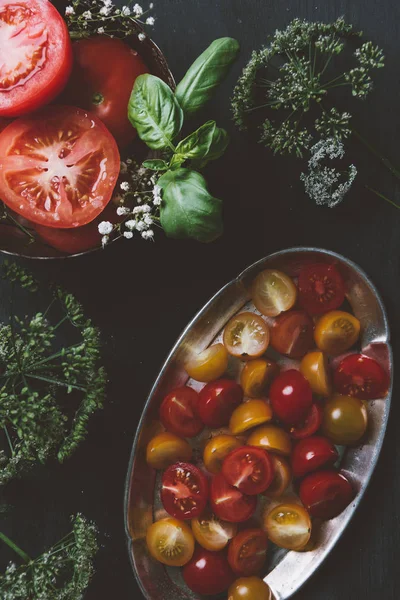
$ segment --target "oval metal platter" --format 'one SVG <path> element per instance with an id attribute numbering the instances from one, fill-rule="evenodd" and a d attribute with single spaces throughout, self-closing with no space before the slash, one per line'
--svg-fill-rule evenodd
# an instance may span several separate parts
<path id="1" fill-rule="evenodd" d="M 159 498 L 159 475 L 145 463 L 146 444 L 157 431 L 158 410 L 163 397 L 173 388 L 187 383 L 199 390 L 203 385 L 189 379 L 182 365 L 193 355 L 219 340 L 224 327 L 232 316 L 243 309 L 256 311 L 249 297 L 248 288 L 257 274 L 267 268 L 277 268 L 294 277 L 305 262 L 335 262 L 347 284 L 347 299 L 361 323 L 361 349 L 365 354 L 377 358 L 387 369 L 390 375 L 391 385 L 387 397 L 368 402 L 369 420 L 368 434 L 362 445 L 347 449 L 342 454 L 340 468 L 352 482 L 356 491 L 355 500 L 334 520 L 313 523 L 314 550 L 306 552 L 294 552 L 275 548 L 270 551 L 264 579 L 269 585 L 276 600 L 285 600 L 292 597 L 317 569 L 337 542 L 356 510 L 367 487 L 376 464 L 383 441 L 389 414 L 393 377 L 392 351 L 389 342 L 389 328 L 386 313 L 378 292 L 363 271 L 356 265 L 342 256 L 329 251 L 312 248 L 292 248 L 271 255 L 255 263 L 219 291 L 194 318 L 177 341 L 166 361 L 147 399 L 133 445 L 127 477 L 125 495 L 125 523 L 129 554 L 134 573 L 144 596 L 150 600 L 185 600 L 198 598 L 183 582 L 180 569 L 167 568 L 152 559 L 147 550 L 145 540 L 146 530 L 150 524 L 166 515 Z M 238 374 L 231 370 L 229 374 L 233 376 Z"/>

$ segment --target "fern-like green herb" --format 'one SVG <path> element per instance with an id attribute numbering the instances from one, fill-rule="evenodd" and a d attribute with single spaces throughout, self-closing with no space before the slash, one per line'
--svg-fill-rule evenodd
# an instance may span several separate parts
<path id="1" fill-rule="evenodd" d="M 53 289 L 54 298 L 47 310 L 28 317 L 20 318 L 11 313 L 9 323 L 0 325 L 0 429 L 4 434 L 4 447 L 0 452 L 0 485 L 5 483 L 36 463 L 44 463 L 51 457 L 56 456 L 60 462 L 68 458 L 86 437 L 89 418 L 97 410 L 103 406 L 107 377 L 101 362 L 101 347 L 99 331 L 84 314 L 81 304 L 71 295 L 57 287 Z M 5 276 L 13 285 L 18 284 L 34 294 L 38 289 L 38 284 L 30 274 L 17 265 L 5 263 L 3 270 Z M 68 346 L 60 346 L 58 330 L 61 325 L 68 322 L 79 341 Z M 57 306 L 62 309 L 62 317 L 54 326 L 49 319 Z M 76 407 L 73 412 L 67 407 L 72 404 Z M 73 396 L 75 404 L 69 399 Z"/>

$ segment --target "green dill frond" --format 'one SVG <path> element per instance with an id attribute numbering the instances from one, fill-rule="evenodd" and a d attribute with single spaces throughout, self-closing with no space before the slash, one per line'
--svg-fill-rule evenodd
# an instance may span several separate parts
<path id="1" fill-rule="evenodd" d="M 2 265 L 2 274 L 3 278 L 15 283 L 19 283 L 23 288 L 29 290 L 27 291 L 36 292 L 38 289 L 38 283 L 32 275 L 26 270 L 22 267 L 15 263 L 11 263 L 6 260 Z"/>

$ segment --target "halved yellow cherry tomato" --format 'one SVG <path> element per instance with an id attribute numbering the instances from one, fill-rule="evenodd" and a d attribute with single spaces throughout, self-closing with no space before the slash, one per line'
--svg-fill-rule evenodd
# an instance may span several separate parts
<path id="1" fill-rule="evenodd" d="M 291 439 L 288 433 L 276 425 L 268 424 L 258 428 L 253 432 L 251 434 L 247 440 L 247 444 L 250 445 L 260 447 L 271 452 L 288 456 L 291 452 Z"/>
<path id="2" fill-rule="evenodd" d="M 241 380 L 240 382 L 245 396 L 256 398 L 262 396 L 271 382 L 279 373 L 280 368 L 277 363 L 269 359 L 255 359 L 246 363 L 241 373 Z"/>
<path id="3" fill-rule="evenodd" d="M 366 407 L 363 401 L 351 396 L 346 396 L 338 394 L 334 394 L 326 403 L 323 414 L 322 429 L 325 435 L 336 444 L 343 445 L 349 445 L 357 443 L 363 436 L 367 428 L 368 422 L 368 415 Z"/>
<path id="4" fill-rule="evenodd" d="M 243 443 L 235 437 L 230 435 L 221 434 L 214 437 L 209 441 L 205 447 L 203 457 L 203 461 L 206 468 L 210 473 L 216 474 L 220 472 L 224 458 L 234 449 L 243 445 Z"/>
<path id="5" fill-rule="evenodd" d="M 224 345 L 219 343 L 209 347 L 190 360 L 185 365 L 185 369 L 189 375 L 191 377 L 197 381 L 204 382 L 210 382 L 222 376 L 225 372 L 227 368 L 229 355 Z"/>
<path id="6" fill-rule="evenodd" d="M 273 416 L 272 410 L 269 404 L 265 400 L 257 399 L 251 399 L 239 405 L 232 414 L 230 421 L 229 428 L 233 435 L 237 435 L 256 426 L 271 420 Z"/>
<path id="7" fill-rule="evenodd" d="M 201 516 L 191 520 L 191 525 L 194 536 L 197 542 L 204 548 L 211 551 L 217 551 L 222 550 L 237 533 L 237 524 L 221 520 L 210 511 L 206 510 Z"/>
<path id="8" fill-rule="evenodd" d="M 331 383 L 328 368 L 328 364 L 326 356 L 320 351 L 314 351 L 306 354 L 303 358 L 300 365 L 300 370 L 311 386 L 313 393 L 323 396 L 331 396 Z"/>
<path id="9" fill-rule="evenodd" d="M 304 548 L 309 541 L 311 534 L 311 522 L 309 514 L 301 505 L 288 503 L 289 504 L 282 504 L 273 508 L 264 518 L 264 526 L 268 536 L 272 542 L 281 547 L 291 550 L 300 550 Z"/>
<path id="10" fill-rule="evenodd" d="M 343 311 L 331 311 L 320 318 L 315 326 L 314 337 L 316 344 L 320 350 L 334 356 L 338 355 L 343 353 L 354 345 L 358 339 L 360 332 L 360 323 L 358 319 L 351 314 Z"/>
<path id="11" fill-rule="evenodd" d="M 278 316 L 281 312 L 289 310 L 294 306 L 297 296 L 297 289 L 291 278 L 281 271 L 268 269 L 260 273 L 255 279 L 251 288 L 251 295 L 253 302 L 258 310 L 264 315 L 272 317 Z"/>
<path id="12" fill-rule="evenodd" d="M 272 593 L 268 585 L 260 578 L 253 576 L 248 577 L 243 577 L 236 580 L 230 587 L 228 591 L 228 600 L 273 600 Z"/>
<path id="13" fill-rule="evenodd" d="M 155 559 L 164 564 L 170 566 L 183 566 L 192 558 L 195 544 L 193 533 L 187 524 L 174 518 L 170 517 L 153 523 L 147 530 L 146 539 L 147 545 L 150 553 Z"/>
<path id="14" fill-rule="evenodd" d="M 233 317 L 228 323 L 225 328 L 223 336 L 223 342 L 228 352 L 233 356 L 246 360 L 259 357 L 265 352 L 268 346 L 270 338 L 269 328 L 266 322 L 257 314 L 250 312 L 242 312 Z"/>
<path id="15" fill-rule="evenodd" d="M 276 455 L 271 454 L 271 458 L 273 462 L 275 473 L 273 481 L 264 493 L 268 497 L 273 499 L 277 499 L 281 497 L 284 493 L 288 487 L 290 483 L 292 478 L 292 474 L 291 469 L 287 461 L 283 457 Z"/>
<path id="16" fill-rule="evenodd" d="M 155 436 L 147 445 L 146 456 L 147 463 L 152 467 L 156 469 L 165 469 L 170 465 L 178 461 L 190 461 L 192 455 L 192 451 L 191 447 L 187 441 L 169 432 L 164 432 Z"/>

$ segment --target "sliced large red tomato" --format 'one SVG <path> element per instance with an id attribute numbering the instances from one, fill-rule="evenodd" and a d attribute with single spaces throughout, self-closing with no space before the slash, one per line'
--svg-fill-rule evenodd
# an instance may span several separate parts
<path id="1" fill-rule="evenodd" d="M 1 58 L 0 81 L 0 116 L 5 117 L 19 116 L 37 109 L 52 100 L 65 86 L 72 67 L 72 49 L 67 27 L 63 19 L 54 6 L 47 0 L 0 0 L 0 54 Z"/>
<path id="2" fill-rule="evenodd" d="M 6 205 L 30 221 L 50 227 L 63 228 L 79 227 L 94 220 L 109 202 L 119 174 L 120 158 L 115 140 L 100 120 L 84 110 L 72 107 L 57 107 L 53 106 L 27 117 L 14 120 L 0 135 L 0 197 Z"/>
<path id="3" fill-rule="evenodd" d="M 318 315 L 334 310 L 340 307 L 344 300 L 345 296 L 345 284 L 342 277 L 337 268 L 333 265 L 318 263 L 313 265 L 306 265 L 300 270 L 298 283 L 300 304 L 309 314 Z"/>
<path id="4" fill-rule="evenodd" d="M 148 68 L 135 50 L 121 40 L 104 36 L 99 36 L 77 41 L 73 44 L 74 64 L 72 74 L 63 97 L 64 103 L 75 105 L 88 110 L 101 119 L 114 136 L 118 143 L 122 147 L 129 143 L 136 135 L 136 131 L 128 120 L 127 107 L 134 83 L 138 76 L 148 72 Z"/>

